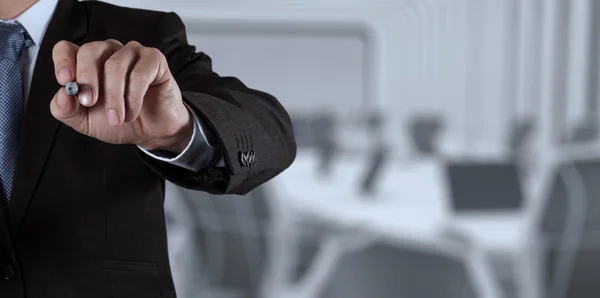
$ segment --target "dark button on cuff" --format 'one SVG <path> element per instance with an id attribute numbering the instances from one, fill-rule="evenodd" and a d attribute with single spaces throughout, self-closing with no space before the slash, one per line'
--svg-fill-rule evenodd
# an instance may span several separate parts
<path id="1" fill-rule="evenodd" d="M 11 265 L 5 265 L 2 270 L 3 276 L 5 280 L 9 280 L 13 279 L 16 275 L 16 272 L 13 266 Z"/>
<path id="2" fill-rule="evenodd" d="M 241 151 L 237 154 L 239 155 L 239 160 L 242 167 L 255 167 L 256 165 L 256 153 L 253 151 Z"/>

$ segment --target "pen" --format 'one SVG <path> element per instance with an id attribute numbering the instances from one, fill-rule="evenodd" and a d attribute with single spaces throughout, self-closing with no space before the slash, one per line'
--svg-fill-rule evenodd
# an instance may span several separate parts
<path id="1" fill-rule="evenodd" d="M 74 96 L 78 94 L 78 89 L 79 91 L 78 85 L 77 83 L 73 81 L 74 82 L 70 82 L 65 85 L 65 90 L 68 95 Z"/>

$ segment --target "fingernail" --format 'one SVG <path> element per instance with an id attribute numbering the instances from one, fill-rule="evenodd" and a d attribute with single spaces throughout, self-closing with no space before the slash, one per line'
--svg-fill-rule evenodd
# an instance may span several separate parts
<path id="1" fill-rule="evenodd" d="M 82 89 L 80 93 L 79 91 L 78 98 L 79 100 L 82 105 L 87 106 L 91 105 L 92 101 L 92 97 L 91 90 L 88 89 L 90 88 L 85 88 L 83 91 Z"/>
<path id="2" fill-rule="evenodd" d="M 64 82 L 69 82 L 71 79 L 71 71 L 69 70 L 70 69 L 64 68 L 60 70 L 59 75 L 59 80 L 62 84 Z"/>
<path id="3" fill-rule="evenodd" d="M 119 115 L 115 109 L 109 109 L 107 112 L 107 119 L 110 125 L 114 127 L 114 126 L 118 126 L 120 123 Z"/>

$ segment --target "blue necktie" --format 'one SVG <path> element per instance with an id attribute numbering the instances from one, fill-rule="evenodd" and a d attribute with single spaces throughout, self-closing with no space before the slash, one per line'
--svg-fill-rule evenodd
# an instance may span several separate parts
<path id="1" fill-rule="evenodd" d="M 19 58 L 23 50 L 34 44 L 24 27 L 20 24 L 16 23 L 12 23 L 0 22 L 0 181 L 4 199 L 9 200 L 12 189 L 13 178 L 17 159 L 18 145 L 21 129 L 22 120 L 24 112 L 22 75 L 19 65 Z"/>

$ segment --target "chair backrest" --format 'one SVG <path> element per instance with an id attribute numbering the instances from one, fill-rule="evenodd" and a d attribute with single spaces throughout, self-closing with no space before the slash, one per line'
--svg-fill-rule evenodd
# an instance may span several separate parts
<path id="1" fill-rule="evenodd" d="M 333 159 L 337 150 L 336 137 L 336 120 L 333 113 L 322 112 L 314 116 L 311 125 L 314 145 L 319 153 L 320 159 L 319 167 L 318 171 L 324 174 L 328 174 L 330 172 Z"/>
<path id="2" fill-rule="evenodd" d="M 542 233 L 545 235 L 552 236 L 561 234 L 564 227 L 568 200 L 568 195 L 564 180 L 563 180 L 558 172 L 562 170 L 559 167 L 553 176 L 547 201 L 543 214 L 540 228 Z"/>
<path id="3" fill-rule="evenodd" d="M 600 159 L 591 159 L 575 163 L 576 167 L 581 174 L 584 180 L 587 194 L 589 199 L 586 207 L 588 212 L 586 226 L 586 231 L 593 232 L 600 232 L 600 166 Z"/>
<path id="4" fill-rule="evenodd" d="M 564 296 L 551 296 L 556 294 L 549 288 L 548 295 L 552 298 L 560 298 L 564 297 L 575 298 L 587 298 L 596 297 L 600 287 L 594 277 L 600 275 L 600 242 L 596 240 L 600 234 L 600 220 L 598 216 L 600 209 L 600 186 L 598 182 L 600 178 L 600 160 L 596 159 L 578 161 L 572 164 L 563 166 L 559 171 L 563 175 L 557 175 L 555 179 L 542 223 L 541 228 L 546 240 L 546 282 L 550 288 L 556 282 L 565 283 Z M 574 233 L 580 233 L 581 237 L 574 239 L 575 243 L 566 243 L 566 245 L 576 248 L 570 264 L 566 264 L 569 268 L 569 274 L 565 276 L 566 280 L 554 280 L 557 274 L 556 270 L 560 265 L 560 259 L 565 257 L 565 238 L 567 241 Z M 581 182 L 584 202 L 578 202 L 578 198 L 572 198 L 574 190 L 573 185 L 569 185 L 569 177 L 563 172 L 570 167 Z M 582 222 L 578 231 L 572 231 L 573 220 Z M 580 214 L 573 215 L 573 208 L 580 210 Z"/>
<path id="5" fill-rule="evenodd" d="M 310 148 L 314 145 L 314 141 L 312 137 L 312 129 L 311 118 L 306 115 L 300 114 L 291 114 L 290 117 L 291 117 L 294 133 L 295 138 L 298 149 L 306 149 Z"/>
<path id="6" fill-rule="evenodd" d="M 321 146 L 329 143 L 332 141 L 332 137 L 335 133 L 335 123 L 336 119 L 333 113 L 322 112 L 314 115 L 311 121 L 311 128 L 315 146 Z"/>
<path id="7" fill-rule="evenodd" d="M 600 214 L 600 182 L 600 159 L 590 159 L 574 163 L 574 168 L 579 172 L 584 183 L 585 191 L 588 197 L 587 204 L 587 212 L 585 230 L 591 232 L 600 232 L 600 217 L 597 215 Z M 569 198 L 564 180 L 558 172 L 555 176 L 542 224 L 542 231 L 546 234 L 562 234 L 566 219 L 565 211 L 568 209 Z M 559 172 L 564 171 L 564 168 L 569 166 L 569 164 L 558 169 Z"/>
<path id="8" fill-rule="evenodd" d="M 373 111 L 365 115 L 365 125 L 368 131 L 375 134 L 380 133 L 383 128 L 385 120 L 384 116 L 381 112 L 377 111 Z"/>
<path id="9" fill-rule="evenodd" d="M 361 178 L 360 188 L 360 192 L 364 195 L 374 195 L 377 191 L 376 186 L 381 179 L 386 165 L 389 161 L 389 149 L 385 146 L 381 145 L 373 149 L 373 151 L 369 153 L 369 158 L 368 162 L 365 166 L 364 172 Z"/>
<path id="10" fill-rule="evenodd" d="M 586 115 L 586 117 L 580 121 L 571 132 L 567 139 L 567 143 L 588 143 L 596 140 L 598 133 L 598 123 L 597 118 L 593 115 Z"/>
<path id="11" fill-rule="evenodd" d="M 474 287 L 469 279 L 464 265 L 459 261 L 443 256 L 395 246 L 384 242 L 377 242 L 367 248 L 348 254 L 342 258 L 338 266 L 333 272 L 320 297 L 325 298 L 362 298 L 366 297 L 389 298 L 466 298 L 477 297 Z"/>
<path id="12" fill-rule="evenodd" d="M 514 122 L 511 130 L 508 137 L 508 146 L 511 158 L 516 159 L 520 159 L 523 152 L 524 147 L 529 139 L 532 135 L 534 128 L 534 121 L 528 117 L 524 119 L 520 119 Z"/>
<path id="13" fill-rule="evenodd" d="M 180 188 L 167 181 L 166 187 L 164 204 L 168 237 L 169 256 L 174 283 L 178 295 L 184 298 L 191 297 L 203 289 L 208 282 L 205 275 L 204 268 L 200 266 L 203 256 L 199 244 L 195 220 L 195 216 L 192 202 L 188 198 L 181 195 Z"/>
<path id="14" fill-rule="evenodd" d="M 267 201 L 268 194 L 263 187 L 259 187 L 244 197 L 232 195 L 215 196 L 206 193 L 183 189 L 178 189 L 184 199 L 190 202 L 189 210 L 195 218 L 196 226 L 194 238 L 195 246 L 199 250 L 195 253 L 199 258 L 195 265 L 204 275 L 208 285 L 214 287 L 213 292 L 223 292 L 244 293 L 244 297 L 251 297 L 255 296 L 260 283 L 268 249 L 266 243 L 266 226 L 270 220 L 270 210 Z"/>
<path id="15" fill-rule="evenodd" d="M 438 138 L 444 125 L 440 116 L 436 115 L 418 115 L 409 122 L 409 135 L 411 139 L 414 151 L 421 155 L 435 155 L 438 151 Z"/>

